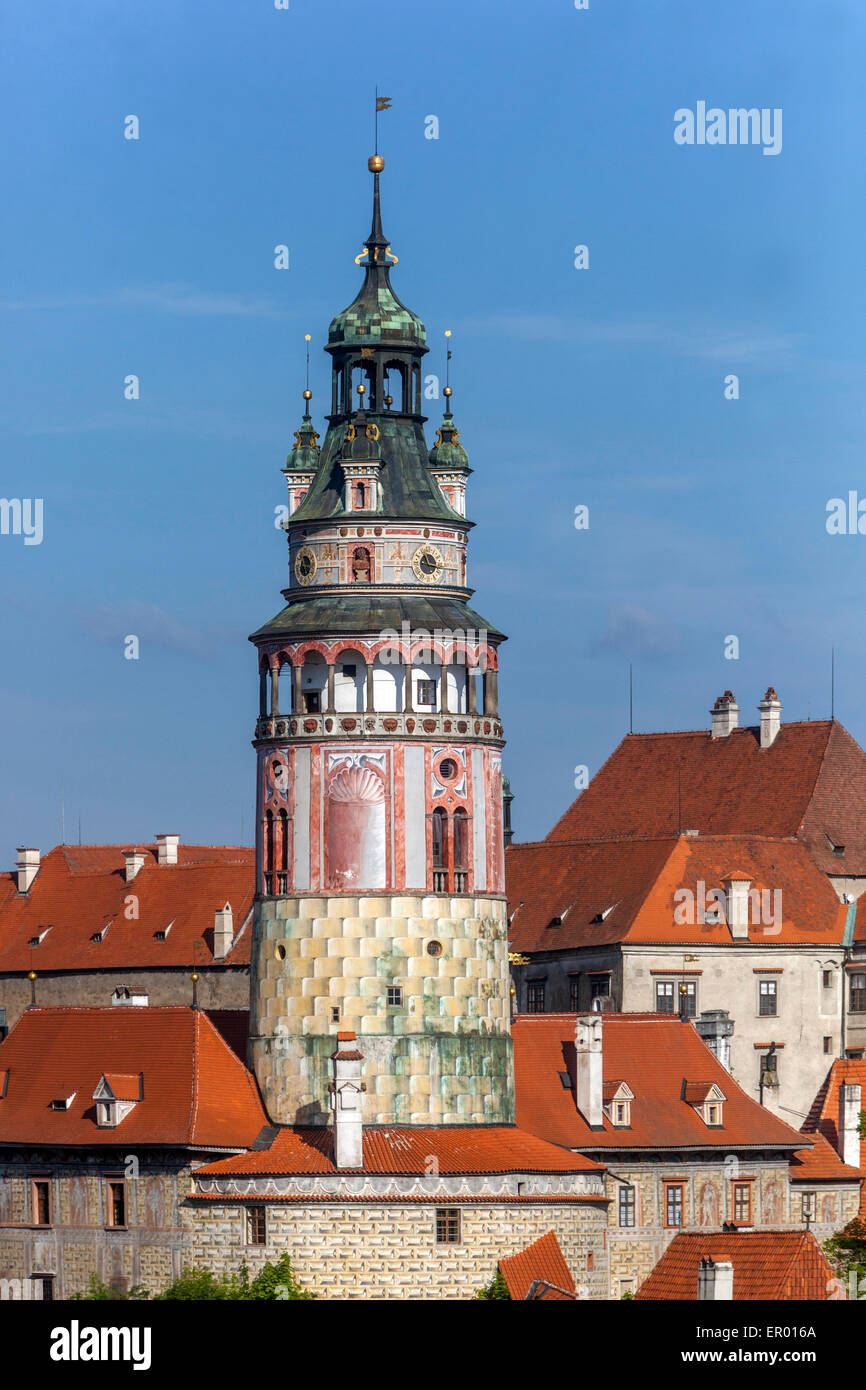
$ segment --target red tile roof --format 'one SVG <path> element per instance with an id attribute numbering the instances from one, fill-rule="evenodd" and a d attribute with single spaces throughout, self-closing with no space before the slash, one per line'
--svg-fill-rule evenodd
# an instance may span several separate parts
<path id="1" fill-rule="evenodd" d="M 637 1148 L 676 1149 L 696 1147 L 726 1151 L 735 1146 L 780 1147 L 793 1150 L 803 1147 L 803 1136 L 745 1094 L 700 1038 L 692 1023 L 670 1015 L 602 1014 L 603 1078 L 624 1078 L 634 1093 L 629 1128 L 615 1127 L 606 1116 L 601 1130 L 592 1130 L 575 1106 L 575 1014 L 520 1015 L 515 1021 L 513 1030 L 518 1125 L 553 1143 L 588 1152 Z M 684 1085 L 697 1082 L 718 1084 L 725 1097 L 721 1128 L 708 1127 L 693 1106 L 684 1099 Z M 573 1089 L 564 1089 L 560 1074 L 568 1072 Z"/>
<path id="2" fill-rule="evenodd" d="M 254 850 L 244 847 L 178 846 L 178 864 L 158 866 L 155 847 L 144 848 L 145 863 L 132 882 L 125 882 L 124 846 L 62 846 L 57 847 L 43 856 L 38 873 L 27 895 L 18 895 L 15 874 L 0 874 L 0 972 L 85 970 L 190 966 L 193 959 L 193 942 L 201 942 L 195 955 L 200 966 L 213 965 L 213 928 L 215 911 L 230 903 L 236 936 L 250 917 L 254 893 Z M 246 928 L 225 963 L 244 966 L 250 960 L 250 930 Z M 30 940 L 41 935 L 50 927 L 40 945 L 31 949 Z M 170 927 L 166 940 L 157 941 L 155 934 Z M 109 927 L 101 942 L 91 938 Z"/>
<path id="3" fill-rule="evenodd" d="M 518 1128 L 502 1126 L 394 1127 L 364 1127 L 364 1172 L 383 1174 L 428 1174 L 433 1157 L 442 1176 L 520 1172 L 535 1173 L 566 1173 L 602 1171 L 597 1163 L 578 1154 L 570 1153 Z M 279 1127 L 270 1147 L 216 1162 L 196 1171 L 204 1177 L 236 1174 L 255 1175 L 333 1174 L 337 1171 L 333 1159 L 333 1129 Z"/>
<path id="4" fill-rule="evenodd" d="M 570 1271 L 558 1243 L 555 1233 L 551 1230 L 524 1249 L 510 1256 L 499 1258 L 499 1268 L 505 1280 L 511 1299 L 525 1301 L 529 1296 L 531 1286 L 537 1281 L 554 1288 L 561 1299 L 568 1295 L 575 1296 L 575 1285 Z"/>
<path id="5" fill-rule="evenodd" d="M 718 1262 L 729 1258 L 733 1264 L 733 1300 L 829 1300 L 835 1274 L 811 1232 L 767 1229 L 758 1231 L 682 1232 L 675 1236 L 652 1272 L 634 1296 L 640 1300 L 676 1300 L 697 1301 L 698 1275 L 701 1260 L 708 1257 Z"/>
<path id="6" fill-rule="evenodd" d="M 668 839 L 596 842 L 544 842 L 510 847 L 505 856 L 512 950 L 523 952 L 558 950 L 626 941 L 664 943 L 725 944 L 732 939 L 726 922 L 702 922 L 701 891 L 712 916 L 712 890 L 723 894 L 732 862 L 742 866 L 738 871 L 762 897 L 752 900 L 749 940 L 770 945 L 811 942 L 842 944 L 847 910 L 805 846 L 797 842 L 749 836 L 684 836 Z M 688 889 L 691 900 L 678 895 Z"/>
<path id="7" fill-rule="evenodd" d="M 235 1149 L 251 1145 L 267 1121 L 253 1078 L 203 1012 L 181 1007 L 36 1008 L 27 1010 L 0 1046 L 0 1072 L 10 1072 L 5 1097 L 0 1102 L 0 1144 L 81 1145 L 173 1145 Z M 143 1073 L 143 1097 L 115 1129 L 97 1127 L 93 1094 L 102 1076 L 130 1078 L 130 1099 L 139 1096 L 139 1073 Z M 53 1111 L 51 1101 L 74 1094 L 75 1098 L 69 1110 Z"/>
<path id="8" fill-rule="evenodd" d="M 836 1150 L 820 1132 L 808 1135 L 814 1146 L 810 1149 L 797 1151 L 792 1157 L 789 1168 L 789 1175 L 792 1181 L 860 1181 L 860 1170 L 849 1166 L 844 1163 Z"/>
<path id="9" fill-rule="evenodd" d="M 823 1084 L 816 1096 L 802 1130 L 811 1137 L 823 1136 L 834 1151 L 838 1153 L 838 1116 L 839 1088 L 841 1084 L 856 1084 L 861 1086 L 861 1103 L 866 1110 L 866 1058 L 835 1059 Z M 862 1176 L 860 1214 L 866 1218 L 866 1134 L 860 1137 L 860 1171 Z"/>
<path id="10" fill-rule="evenodd" d="M 838 722 L 816 721 L 784 724 L 771 747 L 761 750 L 758 727 L 744 727 L 715 740 L 705 731 L 628 735 L 550 832 L 548 841 L 671 835 L 682 829 L 696 829 L 702 834 L 754 834 L 772 837 L 798 837 L 806 843 L 823 873 L 856 874 L 866 873 L 866 754 Z M 845 846 L 843 855 L 834 855 L 832 845 Z"/>

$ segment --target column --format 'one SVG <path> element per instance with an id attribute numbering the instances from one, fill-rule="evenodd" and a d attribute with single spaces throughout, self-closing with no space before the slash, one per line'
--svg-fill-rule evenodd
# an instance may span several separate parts
<path id="1" fill-rule="evenodd" d="M 279 716 L 279 665 L 270 665 L 270 690 L 271 716 Z"/>
<path id="2" fill-rule="evenodd" d="M 476 667 L 467 664 L 467 714 L 472 715 L 477 714 L 477 694 Z"/>
<path id="3" fill-rule="evenodd" d="M 413 698 L 413 670 L 411 661 L 404 666 L 404 713 L 414 713 Z"/>
<path id="4" fill-rule="evenodd" d="M 448 665 L 443 663 L 441 669 L 440 688 L 441 686 L 440 705 L 440 709 L 443 714 L 451 713 L 448 694 Z"/>
<path id="5" fill-rule="evenodd" d="M 496 715 L 498 711 L 498 687 L 497 672 L 489 667 L 483 676 L 484 686 L 484 715 Z"/>
<path id="6" fill-rule="evenodd" d="M 293 711 L 297 714 L 302 712 L 303 703 L 302 698 L 302 674 L 303 666 L 294 663 L 291 668 L 292 672 L 292 691 Z"/>
<path id="7" fill-rule="evenodd" d="M 327 692 L 326 713 L 331 714 L 335 714 L 335 663 L 327 663 Z"/>
<path id="8" fill-rule="evenodd" d="M 367 661 L 365 665 L 366 713 L 373 713 L 375 709 L 374 696 L 373 663 Z"/>
<path id="9" fill-rule="evenodd" d="M 266 717 L 268 712 L 268 668 L 263 668 L 260 672 L 259 709 L 259 716 L 261 720 Z"/>

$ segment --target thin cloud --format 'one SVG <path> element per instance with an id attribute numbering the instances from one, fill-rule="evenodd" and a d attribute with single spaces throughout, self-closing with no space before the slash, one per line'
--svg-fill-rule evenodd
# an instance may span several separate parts
<path id="1" fill-rule="evenodd" d="M 123 287 L 97 294 L 75 293 L 55 298 L 0 299 L 0 309 L 8 311 L 79 311 L 98 310 L 121 311 L 137 310 L 162 314 L 214 317 L 292 317 L 286 311 L 278 309 L 271 300 L 259 296 L 202 290 L 183 284 L 167 284 L 150 287 Z"/>
<path id="2" fill-rule="evenodd" d="M 778 361 L 795 355 L 801 341 L 801 335 L 764 332 L 758 329 L 704 328 L 685 329 L 655 322 L 600 323 L 554 315 L 528 314 L 507 314 L 467 319 L 459 325 L 462 331 L 501 334 L 527 341 L 577 341 L 586 345 L 636 347 L 647 345 L 708 361 L 739 362 L 757 359 Z"/>

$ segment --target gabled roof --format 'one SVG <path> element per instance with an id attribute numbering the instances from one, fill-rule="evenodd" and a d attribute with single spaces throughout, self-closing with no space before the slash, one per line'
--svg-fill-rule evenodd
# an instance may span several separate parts
<path id="1" fill-rule="evenodd" d="M 704 731 L 628 735 L 548 834 L 549 841 L 667 836 L 685 829 L 696 829 L 702 834 L 741 834 L 803 839 L 823 873 L 866 874 L 866 754 L 837 721 L 785 723 L 770 748 L 761 749 L 759 727 L 744 727 L 716 740 Z M 833 845 L 844 847 L 844 854 L 834 854 Z"/>
<path id="2" fill-rule="evenodd" d="M 195 949 L 199 966 L 212 965 L 214 913 L 228 902 L 232 909 L 237 943 L 225 960 L 228 965 L 246 965 L 250 958 L 250 931 L 242 930 L 251 912 L 254 893 L 254 851 L 248 848 L 179 845 L 177 865 L 158 865 L 155 847 L 143 848 L 144 865 L 132 881 L 125 881 L 125 846 L 59 846 L 44 855 L 28 894 L 18 896 L 16 874 L 0 874 L 0 971 L 58 971 L 191 966 L 194 942 L 204 943 Z M 30 940 L 41 935 L 51 925 L 40 945 L 31 949 Z M 164 941 L 156 940 L 156 934 L 171 926 Z M 91 939 L 104 932 L 101 942 Z"/>
<path id="3" fill-rule="evenodd" d="M 0 1100 L 0 1145 L 35 1144 L 73 1146 L 134 1145 L 169 1145 L 239 1149 L 253 1142 L 267 1121 L 253 1078 L 203 1012 L 180 1007 L 108 1008 L 32 1008 L 27 1010 L 0 1046 L 0 1072 L 10 1072 L 5 1097 Z M 138 1102 L 115 1130 L 98 1128 L 93 1094 L 103 1075 Z M 52 1111 L 51 1100 L 76 1093 L 69 1110 Z M 139 1100 L 139 1073 L 143 1073 L 143 1099 Z"/>
<path id="4" fill-rule="evenodd" d="M 551 951 L 624 942 L 727 944 L 733 939 L 723 911 L 717 921 L 713 911 L 725 894 L 725 881 L 736 875 L 750 880 L 750 912 L 749 941 L 766 945 L 800 943 L 843 944 L 847 909 L 804 845 L 794 840 L 767 839 L 759 836 L 685 835 L 673 838 L 601 842 L 548 840 L 528 845 L 512 845 L 506 852 L 506 883 L 511 916 L 510 937 L 513 950 L 524 952 Z"/>
<path id="5" fill-rule="evenodd" d="M 803 1132 L 811 1137 L 823 1136 L 832 1150 L 838 1154 L 838 1118 L 839 1088 L 842 1083 L 861 1085 L 862 1108 L 866 1109 L 866 1058 L 835 1059 L 815 1098 L 803 1127 Z M 860 1173 L 866 1180 L 866 1134 L 860 1137 Z M 861 1199 L 861 1215 L 866 1216 L 866 1182 L 864 1180 Z"/>
<path id="6" fill-rule="evenodd" d="M 523 1130 L 509 1126 L 385 1127 L 366 1126 L 363 1135 L 364 1172 L 375 1174 L 424 1174 L 430 1172 L 430 1159 L 435 1158 L 441 1176 L 518 1173 L 568 1173 L 602 1171 L 597 1163 L 578 1154 L 569 1153 Z M 333 1156 L 333 1129 L 279 1127 L 267 1148 L 216 1162 L 197 1170 L 197 1175 L 218 1177 L 236 1174 L 253 1175 L 336 1174 Z"/>
<path id="7" fill-rule="evenodd" d="M 698 1277 L 701 1259 L 711 1258 L 716 1263 L 729 1259 L 733 1264 L 733 1300 L 827 1300 L 834 1286 L 834 1272 L 811 1232 L 767 1229 L 758 1231 L 684 1232 L 677 1234 L 635 1296 L 638 1300 L 674 1300 L 697 1301 Z"/>
<path id="8" fill-rule="evenodd" d="M 575 1097 L 575 1014 L 519 1015 L 513 1026 L 517 1115 L 519 1126 L 553 1143 L 591 1153 L 605 1150 L 715 1148 L 725 1153 L 733 1147 L 749 1146 L 793 1150 L 803 1147 L 803 1136 L 745 1094 L 704 1043 L 691 1022 L 666 1014 L 601 1014 L 604 1080 L 625 1079 L 633 1092 L 629 1129 L 618 1128 L 605 1116 L 602 1129 L 591 1129 L 577 1107 Z M 726 1096 L 722 1126 L 709 1128 L 684 1096 L 684 1082 L 717 1083 Z M 573 1088 L 565 1089 L 559 1074 L 568 1072 Z"/>
<path id="9" fill-rule="evenodd" d="M 860 1170 L 844 1163 L 836 1150 L 823 1134 L 817 1132 L 809 1135 L 814 1147 L 806 1150 L 799 1150 L 792 1156 L 789 1166 L 789 1176 L 792 1182 L 860 1181 Z"/>
<path id="10" fill-rule="evenodd" d="M 529 1298 L 533 1284 L 539 1283 L 544 1286 L 553 1286 L 561 1300 L 568 1296 L 576 1296 L 574 1281 L 557 1240 L 555 1233 L 551 1230 L 524 1249 L 512 1255 L 499 1258 L 499 1268 L 505 1280 L 511 1299 L 524 1301 Z M 541 1298 L 548 1294 L 539 1294 Z"/>
<path id="11" fill-rule="evenodd" d="M 94 1093 L 99 1092 L 120 1101 L 138 1101 L 141 1097 L 140 1074 L 130 1074 L 106 1073 L 100 1080 Z"/>

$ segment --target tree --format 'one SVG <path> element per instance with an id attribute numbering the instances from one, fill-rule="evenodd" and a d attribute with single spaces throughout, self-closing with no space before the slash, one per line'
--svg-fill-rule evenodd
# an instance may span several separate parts
<path id="1" fill-rule="evenodd" d="M 866 1297 L 866 1219 L 858 1215 L 842 1229 L 824 1243 L 823 1248 L 841 1281 L 854 1289 L 856 1297 Z"/>
<path id="2" fill-rule="evenodd" d="M 145 1301 L 150 1298 L 150 1294 L 146 1287 L 141 1285 L 134 1285 L 127 1291 L 123 1291 L 104 1282 L 95 1274 L 91 1274 L 88 1292 L 71 1295 L 71 1299 L 79 1301 Z"/>
<path id="3" fill-rule="evenodd" d="M 498 1266 L 496 1271 L 490 1283 L 476 1292 L 475 1299 L 489 1301 L 501 1300 L 510 1301 L 510 1296 L 506 1282 Z"/>

